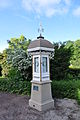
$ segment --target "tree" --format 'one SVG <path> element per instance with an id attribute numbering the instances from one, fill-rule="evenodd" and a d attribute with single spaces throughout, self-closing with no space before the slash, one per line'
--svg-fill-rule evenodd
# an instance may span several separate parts
<path id="1" fill-rule="evenodd" d="M 76 40 L 73 45 L 73 54 L 71 58 L 70 64 L 70 68 L 75 69 L 80 69 L 80 40 Z"/>
<path id="2" fill-rule="evenodd" d="M 74 76 L 73 77 L 73 78 L 78 79 L 80 79 L 80 39 L 75 41 L 74 40 L 73 46 L 72 53 L 70 61 L 70 67 L 69 65 L 70 71 L 70 75 Z"/>
<path id="3" fill-rule="evenodd" d="M 9 46 L 8 50 L 7 48 L 7 53 L 8 57 L 7 55 L 7 61 L 8 63 L 11 67 L 12 69 L 13 67 L 19 71 L 23 79 L 31 80 L 32 75 L 31 74 L 32 70 L 31 57 L 28 57 L 27 52 L 27 48 L 30 42 L 30 40 L 27 40 L 24 36 L 20 36 L 20 38 L 14 38 L 9 41 L 8 40 Z"/>
<path id="4" fill-rule="evenodd" d="M 2 76 L 1 70 L 2 72 L 1 63 L 0 66 L 0 76 Z M 0 54 L 0 60 L 1 62 L 1 58 L 2 56 L 0 52 Z"/>
<path id="5" fill-rule="evenodd" d="M 26 51 L 27 51 L 28 45 L 29 45 L 31 40 L 29 38 L 28 40 L 22 35 L 18 38 L 11 38 L 11 40 L 8 40 L 9 48 L 9 49 L 14 50 L 15 48 L 19 48 L 20 49 L 21 48 Z"/>
<path id="6" fill-rule="evenodd" d="M 8 64 L 11 64 L 11 68 L 14 68 L 19 71 L 21 75 L 24 80 L 27 79 L 27 80 L 31 80 L 32 76 L 31 74 L 32 72 L 32 66 L 31 61 L 31 57 L 28 57 L 27 53 L 21 48 L 17 48 L 19 49 L 14 49 L 14 51 L 8 50 L 7 54 L 8 52 L 8 60 L 7 58 Z"/>
<path id="7" fill-rule="evenodd" d="M 2 70 L 2 76 L 4 76 L 4 77 L 8 75 L 8 70 L 9 72 L 10 67 L 7 63 L 7 51 L 5 49 L 0 55 L 0 63 Z"/>
<path id="8" fill-rule="evenodd" d="M 70 48 L 66 48 L 66 46 L 65 48 L 66 42 L 63 43 L 59 42 L 60 43 L 55 43 L 53 44 L 54 48 L 54 56 L 52 60 L 51 58 L 51 79 L 54 79 L 59 80 L 67 78 L 67 74 L 68 76 L 70 61 L 69 63 L 70 60 L 71 52 Z"/>
<path id="9" fill-rule="evenodd" d="M 2 76 L 2 68 L 0 63 L 0 76 Z M 2 55 L 0 52 L 0 60 L 1 62 Z"/>
<path id="10" fill-rule="evenodd" d="M 2 70 L 2 75 L 4 76 L 8 76 L 9 72 L 12 68 L 12 67 L 16 67 L 15 70 L 17 68 L 21 73 L 23 75 L 25 73 L 27 78 L 28 76 L 31 80 L 31 75 L 29 76 L 29 72 L 31 70 L 31 68 L 27 66 L 29 65 L 28 64 L 28 62 L 26 63 L 26 60 L 30 59 L 28 58 L 27 57 L 27 49 L 29 44 L 31 40 L 29 38 L 28 40 L 22 35 L 18 38 L 10 38 L 12 39 L 7 41 L 9 45 L 9 47 L 3 51 L 4 52 L 0 54 L 0 63 Z M 29 70 L 29 71 L 27 70 L 25 68 L 26 72 L 24 72 L 21 68 L 20 70 L 21 64 L 23 68 L 24 66 L 20 63 L 21 61 L 22 60 L 23 60 L 23 64 L 26 64 L 27 64 L 27 65 L 26 66 Z M 18 58 L 21 57 L 23 58 Z M 27 72 L 28 74 L 26 74 Z M 25 76 L 24 77 L 25 79 Z"/>

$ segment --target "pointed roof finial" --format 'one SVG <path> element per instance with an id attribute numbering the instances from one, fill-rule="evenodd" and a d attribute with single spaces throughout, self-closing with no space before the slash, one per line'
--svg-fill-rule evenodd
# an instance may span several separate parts
<path id="1" fill-rule="evenodd" d="M 40 34 L 40 36 L 42 36 L 42 32 L 44 32 L 44 30 L 40 21 L 40 29 L 39 27 L 38 31 Z"/>

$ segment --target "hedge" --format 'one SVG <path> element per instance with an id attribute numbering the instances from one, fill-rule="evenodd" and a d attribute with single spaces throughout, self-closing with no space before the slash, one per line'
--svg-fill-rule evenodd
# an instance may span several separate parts
<path id="1" fill-rule="evenodd" d="M 24 95 L 27 94 L 25 95 L 30 95 L 31 87 L 31 83 L 30 82 L 25 80 L 26 81 L 15 81 L 17 80 L 13 81 L 6 79 L 0 79 L 0 91 L 6 91 L 11 93 L 15 93 Z"/>
<path id="2" fill-rule="evenodd" d="M 79 102 L 77 103 L 80 103 L 80 80 L 65 80 L 57 81 L 53 80 L 52 83 L 52 96 L 55 98 L 66 98 L 75 99 Z"/>
<path id="3" fill-rule="evenodd" d="M 53 98 L 66 98 L 75 99 L 79 102 L 77 103 L 80 103 L 80 80 L 65 80 L 57 81 L 53 80 L 51 85 L 52 89 L 52 94 Z M 30 95 L 31 93 L 30 94 L 31 88 L 31 83 L 28 81 L 27 80 L 23 81 L 19 81 L 15 80 L 13 81 L 6 79 L 1 79 L 0 77 L 0 91 L 5 91 L 9 92 L 14 93 L 25 95 Z"/>

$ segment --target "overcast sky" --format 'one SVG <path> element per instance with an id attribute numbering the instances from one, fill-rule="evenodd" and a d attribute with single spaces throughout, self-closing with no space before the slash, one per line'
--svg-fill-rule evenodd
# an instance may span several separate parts
<path id="1" fill-rule="evenodd" d="M 29 38 L 33 40 L 39 35 L 38 30 L 40 22 L 42 23 L 44 30 L 43 36 L 47 39 L 52 42 L 54 41 L 54 42 L 70 40 L 75 40 L 80 38 L 80 0 L 0 0 L 0 51 L 1 51 L 7 47 L 7 40 L 12 38 L 14 37 L 18 37 L 22 34 L 27 38 Z"/>

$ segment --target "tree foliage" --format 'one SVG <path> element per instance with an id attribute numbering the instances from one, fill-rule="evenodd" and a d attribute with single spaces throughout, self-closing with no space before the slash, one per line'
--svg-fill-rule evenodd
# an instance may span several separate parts
<path id="1" fill-rule="evenodd" d="M 7 54 L 8 52 L 8 60 L 7 58 L 8 64 L 11 64 L 11 67 L 14 68 L 19 71 L 23 79 L 31 80 L 31 74 L 32 70 L 31 67 L 32 69 L 31 65 L 32 67 L 31 61 L 31 57 L 28 57 L 27 53 L 21 48 L 19 49 L 20 48 L 13 50 L 15 51 L 8 50 Z"/>
<path id="2" fill-rule="evenodd" d="M 0 76 L 2 76 L 2 71 L 1 62 L 0 65 Z M 0 52 L 0 60 L 2 58 L 2 54 Z"/>
<path id="3" fill-rule="evenodd" d="M 16 49 L 20 49 L 20 48 L 26 51 L 27 51 L 28 46 L 31 40 L 29 38 L 28 40 L 22 35 L 18 38 L 11 38 L 11 40 L 8 40 L 9 48 L 10 49 L 12 50 Z"/>
<path id="4" fill-rule="evenodd" d="M 5 50 L 4 49 L 3 53 L 0 54 L 0 63 L 2 70 L 2 74 L 4 77 L 8 75 L 8 72 L 10 68 L 10 65 L 7 64 L 7 51 Z"/>
<path id="5" fill-rule="evenodd" d="M 54 51 L 54 55 L 52 59 L 51 60 L 51 70 L 50 68 L 51 73 L 51 77 L 52 81 L 54 79 L 58 80 L 62 79 L 71 78 L 77 77 L 80 78 L 80 40 L 72 41 L 68 40 L 70 41 L 62 42 L 64 43 L 59 42 L 57 43 L 53 43 Z M 9 49 L 4 50 L 3 53 L 0 53 L 0 65 L 2 69 L 2 75 L 4 76 L 8 76 L 9 72 L 15 68 L 19 72 L 23 79 L 31 80 L 32 72 L 31 68 L 32 68 L 31 62 L 31 58 L 29 56 L 28 58 L 27 49 L 29 44 L 31 40 L 29 38 L 28 40 L 22 35 L 18 38 L 11 38 L 11 40 L 8 40 L 9 47 L 7 48 Z"/>
<path id="6" fill-rule="evenodd" d="M 17 69 L 20 73 L 23 78 L 26 79 L 30 80 L 31 78 L 31 59 L 32 58 L 28 57 L 27 53 L 27 49 L 29 44 L 31 40 L 29 38 L 28 40 L 22 35 L 21 34 L 20 38 L 10 38 L 12 39 L 7 41 L 9 45 L 8 49 L 4 50 L 2 54 L 0 56 L 0 62 L 2 69 L 2 75 L 4 76 L 8 76 L 9 72 L 12 72 L 10 71 L 14 69 L 13 68 Z"/>
<path id="7" fill-rule="evenodd" d="M 1 74 L 2 69 L 0 65 L 0 76 L 2 76 L 2 72 Z"/>
<path id="8" fill-rule="evenodd" d="M 69 63 L 71 52 L 71 50 L 66 48 L 65 47 L 65 43 L 55 43 L 53 44 L 54 48 L 54 56 L 52 60 L 51 61 L 51 79 L 57 79 L 55 80 L 65 79 L 66 78 L 69 71 L 69 67 L 70 63 Z"/>
<path id="9" fill-rule="evenodd" d="M 11 67 L 17 69 L 20 73 L 23 79 L 31 80 L 31 71 L 32 73 L 31 66 L 31 57 L 28 57 L 27 52 L 27 48 L 30 42 L 30 40 L 27 40 L 24 36 L 20 36 L 20 38 L 12 38 L 9 42 L 8 40 L 9 46 L 9 48 L 7 50 L 7 61 L 10 66 L 11 64 Z"/>
<path id="10" fill-rule="evenodd" d="M 73 54 L 71 58 L 70 64 L 70 68 L 75 69 L 80 69 L 80 40 L 78 40 L 74 42 L 73 47 Z"/>
<path id="11" fill-rule="evenodd" d="M 62 79 L 71 78 L 69 79 L 73 78 L 72 79 L 76 78 L 80 78 L 80 40 L 74 41 L 74 42 L 69 40 L 69 41 L 61 43 L 62 42 L 58 43 L 55 43 L 53 44 L 54 48 L 54 56 L 52 60 L 51 61 L 51 79 L 61 80 Z"/>

